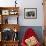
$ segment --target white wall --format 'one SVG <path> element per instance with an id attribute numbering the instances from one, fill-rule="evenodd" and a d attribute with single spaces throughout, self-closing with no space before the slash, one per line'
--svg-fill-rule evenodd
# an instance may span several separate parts
<path id="1" fill-rule="evenodd" d="M 43 26 L 43 19 L 44 15 L 43 17 L 43 11 L 42 0 L 24 0 L 24 3 L 20 5 L 22 5 L 21 7 L 22 11 L 21 9 L 20 14 L 21 12 L 20 16 L 21 20 L 19 19 L 21 24 L 19 25 L 26 26 L 24 25 L 29 26 Z M 37 19 L 24 19 L 24 8 L 37 8 Z M 23 6 L 23 4 L 24 4 L 24 5 Z"/>
<path id="2" fill-rule="evenodd" d="M 19 19 L 19 24 L 22 26 L 43 26 L 43 19 L 44 15 L 43 17 L 43 11 L 42 0 L 17 0 L 18 4 L 19 8 L 20 6 L 19 12 L 19 16 L 20 14 Z M 24 8 L 37 8 L 37 19 L 24 19 Z M 5 7 L 10 6 L 15 6 L 15 5 L 14 1 L 16 0 L 8 0 L 10 1 L 6 0 L 0 0 L 0 6 L 4 7 L 5 5 Z"/>

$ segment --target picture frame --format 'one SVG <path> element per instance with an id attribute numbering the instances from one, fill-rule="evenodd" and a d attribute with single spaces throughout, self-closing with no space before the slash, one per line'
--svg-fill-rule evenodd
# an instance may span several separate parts
<path id="1" fill-rule="evenodd" d="M 9 10 L 2 10 L 2 15 L 9 15 Z"/>
<path id="2" fill-rule="evenodd" d="M 11 15 L 17 15 L 18 12 L 14 10 L 10 10 L 9 13 Z"/>
<path id="3" fill-rule="evenodd" d="M 27 19 L 37 19 L 37 8 L 24 8 L 24 18 Z"/>

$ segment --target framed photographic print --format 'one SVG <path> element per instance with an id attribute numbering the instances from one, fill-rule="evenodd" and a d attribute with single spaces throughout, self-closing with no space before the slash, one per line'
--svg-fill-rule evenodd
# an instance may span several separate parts
<path id="1" fill-rule="evenodd" d="M 24 18 L 27 19 L 36 19 L 37 17 L 37 8 L 24 8 Z"/>
<path id="2" fill-rule="evenodd" d="M 2 15 L 9 15 L 9 10 L 2 10 Z"/>

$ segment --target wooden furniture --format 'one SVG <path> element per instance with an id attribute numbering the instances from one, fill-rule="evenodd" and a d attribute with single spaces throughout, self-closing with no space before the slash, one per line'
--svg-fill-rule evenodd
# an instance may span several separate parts
<path id="1" fill-rule="evenodd" d="M 2 42 L 3 46 L 18 46 L 18 41 L 4 41 L 6 42 Z"/>
<path id="2" fill-rule="evenodd" d="M 18 22 L 19 11 L 19 7 L 0 7 L 0 14 L 1 20 L 1 24 L 5 24 L 8 23 L 8 16 L 12 16 L 16 17 L 17 15 L 17 24 Z"/>
<path id="3" fill-rule="evenodd" d="M 1 32 L 6 28 L 9 28 L 13 30 L 13 32 L 16 28 L 17 31 L 15 32 L 18 32 L 20 28 L 19 24 L 0 24 L 0 26 L 1 30 L 0 28 Z"/>
<path id="4" fill-rule="evenodd" d="M 43 4 L 44 12 L 44 26 L 46 26 L 46 0 L 43 0 Z"/>
<path id="5" fill-rule="evenodd" d="M 2 42 L 0 40 L 0 46 L 2 46 Z"/>
<path id="6" fill-rule="evenodd" d="M 44 30 L 44 46 L 46 46 L 46 30 Z"/>
<path id="7" fill-rule="evenodd" d="M 43 0 L 43 4 L 44 14 L 44 42 L 45 46 L 46 46 L 46 0 Z"/>
<path id="8" fill-rule="evenodd" d="M 14 39 L 16 40 L 11 40 L 5 41 L 7 40 L 2 40 L 2 32 L 6 32 L 2 30 L 6 29 L 10 29 L 15 32 L 15 33 L 19 31 L 20 27 L 18 23 L 19 11 L 19 7 L 0 7 L 0 28 L 1 36 L 0 40 L 1 38 L 0 45 L 1 46 L 18 46 L 19 40 Z M 16 22 L 12 24 L 12 21 L 10 24 L 8 21 L 9 16 L 10 17 L 15 17 L 17 19 L 13 21 Z"/>

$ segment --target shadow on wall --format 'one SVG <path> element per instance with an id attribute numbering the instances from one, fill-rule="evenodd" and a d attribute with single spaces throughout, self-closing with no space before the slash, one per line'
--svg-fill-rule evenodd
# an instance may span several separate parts
<path id="1" fill-rule="evenodd" d="M 20 29 L 19 33 L 19 37 L 20 43 L 22 39 L 26 30 L 29 28 L 32 28 L 36 33 L 40 42 L 43 43 L 43 31 L 41 26 L 21 26 Z"/>

